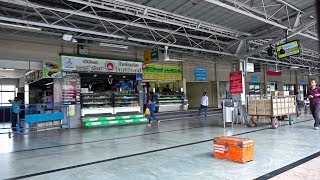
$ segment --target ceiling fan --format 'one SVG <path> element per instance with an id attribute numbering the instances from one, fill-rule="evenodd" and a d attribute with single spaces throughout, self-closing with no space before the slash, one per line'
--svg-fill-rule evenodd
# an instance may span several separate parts
<path id="1" fill-rule="evenodd" d="M 178 59 L 170 59 L 168 52 L 168 46 L 165 46 L 164 59 L 164 61 L 175 61 L 180 62 L 184 60 Z"/>

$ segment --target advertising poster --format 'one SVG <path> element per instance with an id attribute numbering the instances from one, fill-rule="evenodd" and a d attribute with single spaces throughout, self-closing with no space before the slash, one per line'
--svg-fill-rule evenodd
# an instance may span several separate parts
<path id="1" fill-rule="evenodd" d="M 243 92 L 242 81 L 242 72 L 234 72 L 230 73 L 230 93 L 233 94 L 241 94 Z"/>
<path id="2" fill-rule="evenodd" d="M 60 78 L 62 77 L 61 68 L 62 70 L 61 61 L 44 61 L 43 64 L 43 77 L 46 78 Z"/>

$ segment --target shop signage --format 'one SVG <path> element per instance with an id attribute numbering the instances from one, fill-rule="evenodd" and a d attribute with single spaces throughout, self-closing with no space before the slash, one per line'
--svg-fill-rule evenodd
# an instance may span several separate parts
<path id="1" fill-rule="evenodd" d="M 70 71 L 91 72 L 107 72 L 120 73 L 131 74 L 142 73 L 142 64 L 141 62 L 121 61 L 105 59 L 89 58 L 83 57 L 65 56 L 61 56 L 62 64 L 62 70 L 66 71 Z"/>
<path id="2" fill-rule="evenodd" d="M 160 64 L 147 64 L 145 68 L 143 70 L 143 79 L 146 80 L 182 80 L 182 70 L 181 66 L 176 66 Z"/>
<path id="3" fill-rule="evenodd" d="M 153 48 L 151 51 L 151 61 L 154 62 L 158 61 L 159 59 L 159 52 L 158 48 Z"/>
<path id="4" fill-rule="evenodd" d="M 195 68 L 194 70 L 195 76 L 195 80 L 202 81 L 208 80 L 207 79 L 207 75 L 206 68 Z"/>
<path id="5" fill-rule="evenodd" d="M 266 71 L 267 75 L 272 76 L 281 76 L 281 72 L 279 71 L 267 71 L 267 73 Z"/>
<path id="6" fill-rule="evenodd" d="M 247 72 L 254 72 L 254 64 L 252 63 L 247 63 Z"/>
<path id="7" fill-rule="evenodd" d="M 261 72 L 261 68 L 260 63 L 254 63 L 254 72 Z"/>
<path id="8" fill-rule="evenodd" d="M 33 70 L 35 71 L 32 71 L 26 74 L 25 77 L 26 83 L 29 84 L 37 81 L 43 78 L 43 71 L 37 70 Z"/>
<path id="9" fill-rule="evenodd" d="M 80 103 L 80 89 L 81 91 L 80 77 L 78 73 L 63 72 L 62 91 L 62 100 L 63 104 L 77 104 L 79 101 Z"/>
<path id="10" fill-rule="evenodd" d="M 151 62 L 151 49 L 148 49 L 144 51 L 144 64 L 150 64 Z"/>
<path id="11" fill-rule="evenodd" d="M 44 61 L 43 64 L 43 77 L 46 78 L 61 78 L 62 75 L 61 70 L 61 61 Z"/>
<path id="12" fill-rule="evenodd" d="M 301 83 L 302 85 L 306 85 L 306 83 L 305 79 L 301 79 Z"/>
<path id="13" fill-rule="evenodd" d="M 230 73 L 230 93 L 233 94 L 241 94 L 243 92 L 242 79 L 242 72 L 234 72 Z"/>
<path id="14" fill-rule="evenodd" d="M 254 83 L 258 83 L 259 81 L 258 76 L 256 75 L 252 75 L 251 78 L 251 82 Z"/>
<path id="15" fill-rule="evenodd" d="M 142 79 L 142 73 L 137 73 L 136 75 L 136 79 L 137 81 L 141 81 Z"/>

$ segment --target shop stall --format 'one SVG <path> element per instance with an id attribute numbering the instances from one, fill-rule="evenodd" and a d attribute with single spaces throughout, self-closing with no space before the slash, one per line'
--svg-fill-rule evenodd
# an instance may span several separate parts
<path id="1" fill-rule="evenodd" d="M 137 76 L 142 73 L 142 63 L 133 61 L 125 61 L 97 58 L 70 56 L 63 55 L 61 56 L 64 72 L 69 74 L 64 77 L 65 85 L 64 90 L 65 92 L 63 96 L 65 102 L 69 101 L 76 102 L 81 104 L 81 116 L 84 117 L 93 116 L 98 117 L 114 115 L 141 113 L 140 106 L 140 97 L 138 91 L 138 85 Z"/>
<path id="2" fill-rule="evenodd" d="M 183 87 L 182 76 L 182 70 L 181 66 L 168 65 L 164 64 L 147 64 L 143 70 L 143 75 L 144 99 L 146 99 L 148 92 L 152 89 L 157 95 L 157 111 L 160 112 L 171 111 L 188 110 L 188 101 L 185 95 Z M 145 105 L 148 102 L 144 101 Z"/>

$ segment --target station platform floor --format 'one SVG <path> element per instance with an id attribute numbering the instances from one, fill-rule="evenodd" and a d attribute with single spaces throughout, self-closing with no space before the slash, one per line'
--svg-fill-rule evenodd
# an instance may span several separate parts
<path id="1" fill-rule="evenodd" d="M 303 165 L 320 167 L 318 158 L 320 154 L 320 130 L 313 130 L 313 118 L 309 115 L 304 115 L 298 119 L 293 126 L 284 121 L 278 129 L 272 129 L 271 125 L 262 123 L 257 127 L 246 127 L 242 125 L 237 125 L 224 129 L 216 123 L 222 119 L 221 114 L 216 116 L 196 118 L 187 120 L 165 121 L 159 126 L 146 127 L 145 124 L 91 129 L 74 129 L 70 130 L 41 132 L 29 135 L 16 135 L 10 139 L 4 134 L 0 135 L 0 179 L 57 179 L 61 180 L 80 179 L 104 179 L 113 180 L 134 179 L 139 180 L 148 179 L 211 179 L 266 179 L 270 178 L 279 179 L 290 172 L 294 175 L 293 171 Z M 228 135 L 255 139 L 255 160 L 244 164 L 213 158 L 213 137 Z M 319 171 L 312 170 L 313 174 L 319 178 Z M 306 164 L 315 161 L 313 165 Z M 305 175 L 303 179 L 309 179 Z"/>

